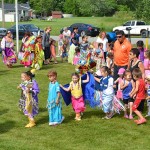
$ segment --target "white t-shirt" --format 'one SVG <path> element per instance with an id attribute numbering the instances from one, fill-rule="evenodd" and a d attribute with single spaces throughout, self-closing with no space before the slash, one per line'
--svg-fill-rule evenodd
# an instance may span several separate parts
<path id="1" fill-rule="evenodd" d="M 107 38 L 101 39 L 99 36 L 96 41 L 98 43 L 103 43 L 103 49 L 105 53 L 107 51 L 107 47 L 108 39 Z"/>
<path id="2" fill-rule="evenodd" d="M 113 94 L 114 92 L 113 86 L 114 82 L 114 80 L 111 76 L 108 80 L 108 85 L 107 89 L 103 90 L 103 94 L 110 95 L 108 94 Z"/>
<path id="3" fill-rule="evenodd" d="M 71 37 L 71 31 L 69 30 L 68 29 L 66 33 L 66 31 L 63 31 L 62 35 L 63 33 L 63 36 Z"/>

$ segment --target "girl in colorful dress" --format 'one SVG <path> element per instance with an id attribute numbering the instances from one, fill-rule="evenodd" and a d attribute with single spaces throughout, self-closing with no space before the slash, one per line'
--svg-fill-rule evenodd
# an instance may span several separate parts
<path id="1" fill-rule="evenodd" d="M 134 102 L 133 98 L 130 97 L 130 94 L 134 91 L 135 85 L 134 81 L 132 79 L 132 75 L 130 70 L 126 70 L 124 73 L 123 79 L 124 78 L 122 82 L 121 83 L 120 88 L 122 91 L 123 97 L 123 101 L 125 105 L 124 117 L 126 118 L 133 119 L 132 113 L 132 109 L 133 103 Z M 128 111 L 128 106 L 129 104 L 129 108 L 130 112 L 128 117 L 127 109 Z"/>
<path id="2" fill-rule="evenodd" d="M 56 45 L 55 47 L 56 41 L 52 39 L 50 45 L 51 57 L 54 58 L 54 63 L 57 64 L 58 63 L 56 57 Z"/>
<path id="3" fill-rule="evenodd" d="M 145 57 L 144 62 L 145 75 L 145 79 L 147 76 L 150 76 L 150 50 L 146 50 L 144 54 Z"/>
<path id="4" fill-rule="evenodd" d="M 137 43 L 137 49 L 138 49 L 140 53 L 139 58 L 143 63 L 144 61 L 144 50 L 145 52 L 144 46 L 144 42 L 140 40 L 141 41 L 137 41 L 136 45 Z"/>
<path id="5" fill-rule="evenodd" d="M 75 54 L 73 60 L 73 65 L 77 65 L 79 61 L 80 57 L 80 51 L 79 47 L 76 47 L 75 50 Z"/>
<path id="6" fill-rule="evenodd" d="M 135 68 L 132 73 L 133 77 L 136 82 L 135 85 L 136 83 L 134 91 L 131 94 L 130 92 L 130 97 L 136 98 L 135 99 L 135 101 L 134 101 L 132 109 L 134 113 L 138 116 L 138 120 L 134 120 L 134 122 L 138 125 L 142 124 L 147 122 L 145 118 L 143 117 L 142 112 L 144 108 L 145 94 L 145 83 L 143 79 L 142 78 L 142 73 L 140 69 L 139 68 Z"/>
<path id="7" fill-rule="evenodd" d="M 60 100 L 60 90 L 59 83 L 57 81 L 57 73 L 56 71 L 52 71 L 52 70 L 48 72 L 48 75 L 47 75 L 50 81 L 49 85 L 49 89 L 47 103 L 49 104 L 47 104 L 49 115 L 49 125 L 54 125 L 61 124 L 64 119 L 64 117 L 62 115 L 62 104 Z"/>
<path id="8" fill-rule="evenodd" d="M 96 81 L 100 83 L 100 90 L 102 94 L 102 106 L 103 110 L 106 115 L 106 116 L 101 119 L 110 119 L 112 117 L 113 113 L 113 106 L 112 104 L 114 96 L 113 82 L 114 82 L 113 78 L 110 76 L 111 72 L 109 68 L 107 66 L 103 66 L 101 69 L 101 72 L 102 78 L 98 79 L 100 78 L 94 77 Z"/>
<path id="9" fill-rule="evenodd" d="M 30 128 L 28 127 L 32 127 L 36 125 L 35 123 L 34 116 L 38 114 L 38 96 L 37 96 L 39 92 L 39 88 L 37 83 L 34 79 L 33 81 L 32 79 L 34 75 L 29 71 L 27 72 L 25 72 L 21 74 L 21 78 L 22 82 L 18 87 L 19 88 L 22 90 L 21 95 L 21 97 L 19 101 L 19 108 L 23 111 L 24 115 L 28 116 L 29 122 L 25 127 Z"/>
<path id="10" fill-rule="evenodd" d="M 33 53 L 35 46 L 35 41 L 36 37 L 34 36 L 30 36 L 26 42 L 24 44 L 24 49 L 23 60 L 22 58 L 21 65 L 22 63 L 25 67 L 26 68 L 31 66 L 32 65 L 32 61 L 34 57 L 34 53 Z"/>
<path id="11" fill-rule="evenodd" d="M 86 80 L 82 80 L 81 82 L 81 77 L 78 75 L 80 74 L 74 73 L 72 75 L 72 82 L 71 80 L 70 84 L 68 88 L 66 88 L 61 85 L 60 86 L 63 90 L 67 91 L 71 91 L 71 96 L 72 106 L 76 114 L 75 119 L 75 120 L 80 121 L 81 119 L 81 113 L 83 113 L 84 112 L 86 107 L 85 106 L 83 97 L 82 88 L 82 83 L 86 83 L 89 82 L 89 76 L 87 72 L 86 75 L 87 73 L 87 78 Z"/>
<path id="12" fill-rule="evenodd" d="M 32 66 L 31 67 L 37 70 L 41 69 L 43 65 L 44 57 L 44 52 L 42 46 L 42 36 L 38 35 L 40 36 L 37 36 L 35 42 L 34 57 L 32 64 Z"/>
<path id="13" fill-rule="evenodd" d="M 63 35 L 61 34 L 59 35 L 58 46 L 58 56 L 62 55 L 61 54 L 61 48 L 63 45 Z"/>
<path id="14" fill-rule="evenodd" d="M 17 58 L 15 54 L 14 47 L 14 43 L 12 37 L 12 35 L 10 31 L 8 31 L 5 37 L 4 36 L 1 42 L 1 46 L 3 59 L 4 64 L 6 64 L 8 68 L 11 68 L 13 63 L 16 63 L 17 62 Z"/>
<path id="15" fill-rule="evenodd" d="M 118 84 L 118 88 L 116 96 L 120 101 L 123 97 L 122 96 L 122 91 L 120 87 L 121 84 L 123 80 L 123 75 L 125 71 L 125 69 L 124 68 L 120 68 L 118 72 L 119 77 L 118 78 L 114 83 L 114 84 Z"/>

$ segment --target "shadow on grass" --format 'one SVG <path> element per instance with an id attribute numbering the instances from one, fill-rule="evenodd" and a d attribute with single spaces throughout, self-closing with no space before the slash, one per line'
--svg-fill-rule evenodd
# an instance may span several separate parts
<path id="1" fill-rule="evenodd" d="M 13 68 L 24 68 L 24 66 L 22 65 L 13 65 L 12 69 Z"/>
<path id="2" fill-rule="evenodd" d="M 7 121 L 5 122 L 0 124 L 0 133 L 3 134 L 7 132 L 12 129 L 15 125 L 15 122 L 13 121 Z"/>
<path id="3" fill-rule="evenodd" d="M 10 110 L 8 109 L 2 109 L 4 110 L 0 110 L 0 115 L 2 115 L 8 112 Z"/>
<path id="4" fill-rule="evenodd" d="M 39 126 L 46 123 L 48 124 L 48 114 L 47 116 L 43 116 L 43 117 L 37 120 L 36 119 L 37 125 L 38 126 Z"/>
<path id="5" fill-rule="evenodd" d="M 1 70 L 0 73 L 0 75 L 6 75 L 6 73 L 10 70 Z"/>
<path id="6" fill-rule="evenodd" d="M 39 113 L 43 112 L 47 112 L 48 111 L 47 108 L 39 108 Z"/>

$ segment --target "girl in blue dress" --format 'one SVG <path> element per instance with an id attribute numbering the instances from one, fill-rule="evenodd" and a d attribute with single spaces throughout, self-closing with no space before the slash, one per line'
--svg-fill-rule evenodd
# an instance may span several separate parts
<path id="1" fill-rule="evenodd" d="M 62 115 L 62 105 L 60 99 L 60 87 L 58 82 L 57 81 L 57 73 L 56 71 L 52 71 L 52 70 L 48 72 L 48 75 L 47 75 L 50 81 L 49 86 L 47 105 L 49 114 L 49 125 L 54 125 L 61 124 L 64 119 L 64 117 Z"/>

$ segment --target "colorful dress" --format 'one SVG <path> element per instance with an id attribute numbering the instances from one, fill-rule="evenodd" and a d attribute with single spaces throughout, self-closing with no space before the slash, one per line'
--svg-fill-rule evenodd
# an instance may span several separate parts
<path id="1" fill-rule="evenodd" d="M 119 78 L 118 83 L 118 88 L 116 96 L 118 99 L 122 99 L 123 98 L 122 93 L 122 89 L 121 91 L 120 84 L 122 83 L 123 79 L 121 78 Z"/>
<path id="2" fill-rule="evenodd" d="M 75 83 L 72 82 L 74 81 L 70 82 L 71 94 L 72 106 L 75 112 L 75 113 L 79 113 L 84 112 L 86 107 L 85 106 L 83 96 L 81 84 L 81 78 L 78 83 L 75 84 Z"/>
<path id="3" fill-rule="evenodd" d="M 59 83 L 57 81 L 54 83 L 50 82 L 49 85 L 48 100 L 47 99 L 48 104 L 47 104 L 49 115 L 49 125 L 54 125 L 62 123 L 62 122 L 64 119 L 64 117 L 62 115 L 62 104 L 60 100 L 59 104 L 56 104 L 57 96 L 57 95 L 60 91 Z"/>
<path id="4" fill-rule="evenodd" d="M 74 56 L 73 61 L 73 65 L 77 65 L 80 59 L 80 52 L 79 52 Z"/>
<path id="5" fill-rule="evenodd" d="M 11 41 L 7 41 L 6 37 L 4 37 L 1 42 L 2 53 L 3 59 L 4 64 L 9 65 L 7 64 L 12 64 L 17 62 L 17 58 L 13 49 L 14 49 L 14 44 L 12 40 Z"/>
<path id="6" fill-rule="evenodd" d="M 44 57 L 44 51 L 43 51 L 41 43 L 36 43 L 35 45 L 34 54 L 34 58 L 32 64 L 32 66 L 31 67 L 36 69 L 37 70 L 41 69 L 43 65 Z"/>
<path id="7" fill-rule="evenodd" d="M 29 67 L 32 63 L 32 61 L 34 57 L 34 53 L 33 53 L 35 45 L 34 44 L 35 40 L 35 36 L 33 36 L 29 37 L 29 38 L 24 44 L 24 52 L 23 57 L 21 63 L 22 64 L 25 66 Z"/>
<path id="8" fill-rule="evenodd" d="M 24 82 L 21 84 L 20 85 L 22 90 L 21 95 L 21 97 L 19 101 L 19 108 L 23 111 L 24 115 L 26 115 L 30 117 L 33 117 L 38 114 L 38 96 L 37 96 L 39 92 L 39 88 L 37 83 L 34 79 L 31 83 L 31 81 Z M 30 84 L 32 84 L 32 88 L 31 88 L 29 93 L 26 92 L 27 88 L 27 86 Z"/>
<path id="9" fill-rule="evenodd" d="M 147 57 L 147 59 L 144 59 L 144 65 L 145 73 L 145 77 L 149 76 L 150 74 L 150 69 L 149 71 L 150 65 L 150 61 Z"/>
<path id="10" fill-rule="evenodd" d="M 71 44 L 68 54 L 68 63 L 69 63 L 73 64 L 73 60 L 75 52 L 75 48 L 77 47 L 73 44 Z"/>
<path id="11" fill-rule="evenodd" d="M 109 76 L 106 77 L 103 77 L 100 81 L 100 90 L 102 93 L 102 106 L 104 113 L 111 113 L 109 112 L 113 111 L 113 102 L 112 104 L 114 96 L 113 83 L 113 78 Z"/>

